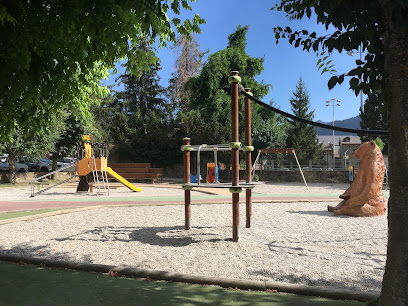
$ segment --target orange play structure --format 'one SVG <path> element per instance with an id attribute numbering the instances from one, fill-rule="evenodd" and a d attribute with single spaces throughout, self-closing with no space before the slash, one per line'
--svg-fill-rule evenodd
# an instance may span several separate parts
<path id="1" fill-rule="evenodd" d="M 107 144 L 98 145 L 98 144 L 93 144 L 93 136 L 84 135 L 83 138 L 86 142 L 84 143 L 83 158 L 76 163 L 76 174 L 81 178 L 76 191 L 87 191 L 91 188 L 92 192 L 92 181 L 89 185 L 89 179 L 93 179 L 95 185 L 98 189 L 100 194 L 101 186 L 101 181 L 102 181 L 104 189 L 109 191 L 109 184 L 107 174 L 108 174 L 133 191 L 138 192 L 142 191 L 142 189 L 135 186 L 107 166 L 108 158 Z M 100 157 L 95 157 L 93 147 L 95 145 L 100 146 Z"/>
<path id="2" fill-rule="evenodd" d="M 105 156 L 94 158 L 92 152 L 93 152 L 92 145 L 89 143 L 85 143 L 84 146 L 84 158 L 83 158 L 76 163 L 76 171 L 77 175 L 81 176 L 85 176 L 87 175 L 94 170 L 95 171 L 107 171 L 107 157 Z"/>

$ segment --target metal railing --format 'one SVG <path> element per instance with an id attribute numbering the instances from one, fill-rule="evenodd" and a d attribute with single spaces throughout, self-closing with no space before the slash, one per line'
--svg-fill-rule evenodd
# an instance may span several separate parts
<path id="1" fill-rule="evenodd" d="M 260 163 L 256 164 L 256 170 L 284 171 L 298 170 L 298 165 L 294 159 L 263 159 Z M 320 159 L 318 160 L 309 160 L 305 162 L 301 162 L 300 165 L 303 170 L 333 170 L 333 160 L 326 160 Z M 360 163 L 359 159 L 352 158 L 350 159 L 335 159 L 335 164 L 334 170 L 347 170 L 349 166 L 354 166 L 355 170 L 357 170 Z"/>
<path id="2" fill-rule="evenodd" d="M 30 182 L 31 196 L 32 197 L 34 197 L 36 193 L 37 194 L 37 195 L 42 193 L 52 188 L 67 182 L 71 180 L 77 176 L 75 174 L 71 177 L 57 183 L 51 186 L 45 187 L 47 188 L 42 189 L 40 188 L 44 185 L 44 181 L 52 176 L 57 173 L 67 169 L 73 167 L 73 164 L 62 167 L 54 171 L 50 172 L 35 179 L 34 179 Z M 36 192 L 35 191 L 36 182 L 38 187 L 38 191 Z"/>

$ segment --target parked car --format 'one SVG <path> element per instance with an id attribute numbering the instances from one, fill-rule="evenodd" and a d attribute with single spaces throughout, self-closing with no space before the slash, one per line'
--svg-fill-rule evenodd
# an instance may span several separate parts
<path id="1" fill-rule="evenodd" d="M 44 158 L 43 157 L 39 163 L 41 173 L 42 172 L 48 172 L 52 170 L 52 161 L 48 159 Z"/>
<path id="2" fill-rule="evenodd" d="M 22 159 L 18 161 L 25 164 L 28 166 L 28 171 L 39 171 L 40 168 L 38 163 L 34 161 L 30 161 L 28 157 L 26 156 Z"/>
<path id="3" fill-rule="evenodd" d="M 4 164 L 0 167 L 0 169 L 3 171 L 9 171 L 9 161 L 8 154 L 3 154 L 5 155 L 0 156 L 0 163 Z M 22 163 L 16 161 L 16 172 L 23 173 L 29 172 L 28 171 L 28 167 L 26 164 Z"/>
<path id="4" fill-rule="evenodd" d="M 65 167 L 70 166 L 72 166 L 68 168 L 63 170 L 64 171 L 74 171 L 76 170 L 75 165 L 75 159 L 70 157 L 64 157 L 63 159 L 59 160 L 57 160 L 57 168 Z"/>
<path id="5" fill-rule="evenodd" d="M 9 167 L 7 162 L 7 164 L 2 162 L 0 162 L 0 171 L 9 171 Z"/>
<path id="6" fill-rule="evenodd" d="M 26 159 L 26 162 L 25 162 L 28 166 L 30 171 L 48 172 L 52 170 L 52 161 L 49 160 L 45 158 L 39 159 L 38 158 L 31 161 L 30 161 Z"/>

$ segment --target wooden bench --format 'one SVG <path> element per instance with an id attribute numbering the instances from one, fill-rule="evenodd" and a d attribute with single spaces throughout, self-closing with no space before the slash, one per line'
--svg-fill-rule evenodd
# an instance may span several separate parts
<path id="1" fill-rule="evenodd" d="M 151 180 L 153 184 L 155 181 L 163 183 L 163 168 L 151 168 L 151 163 L 109 163 L 108 166 L 110 167 L 117 173 L 128 181 L 132 181 Z"/>

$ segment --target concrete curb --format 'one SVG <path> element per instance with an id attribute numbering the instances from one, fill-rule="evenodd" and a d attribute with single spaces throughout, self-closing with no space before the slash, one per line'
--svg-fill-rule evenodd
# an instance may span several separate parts
<path id="1" fill-rule="evenodd" d="M 149 278 L 155 280 L 161 280 L 186 283 L 208 285 L 215 285 L 226 288 L 236 288 L 246 290 L 256 290 L 261 291 L 270 290 L 285 293 L 289 293 L 308 296 L 316 296 L 333 299 L 344 300 L 353 300 L 365 302 L 374 300 L 379 297 L 380 293 L 333 289 L 323 287 L 302 285 L 279 282 L 267 281 L 245 280 L 214 277 L 170 272 L 147 269 L 97 264 L 68 262 L 69 261 L 58 261 L 44 258 L 32 257 L 27 257 L 10 254 L 0 254 L 0 261 L 4 261 L 18 263 L 24 263 L 43 266 L 83 271 L 104 273 L 115 272 L 119 275 L 142 278 Z"/>

